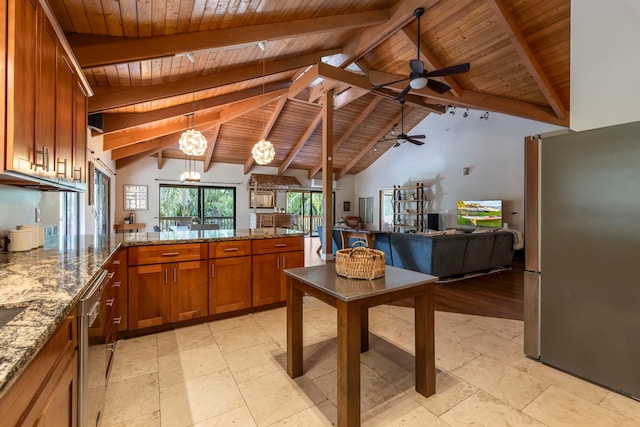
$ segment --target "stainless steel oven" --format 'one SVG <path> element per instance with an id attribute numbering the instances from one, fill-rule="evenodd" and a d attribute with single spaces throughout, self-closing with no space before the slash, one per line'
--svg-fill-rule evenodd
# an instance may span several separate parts
<path id="1" fill-rule="evenodd" d="M 104 405 L 106 386 L 106 378 L 105 374 L 107 361 L 105 357 L 106 346 L 104 334 L 104 327 L 103 323 L 105 306 L 101 302 L 104 289 L 109 279 L 107 271 L 103 270 L 93 281 L 86 292 L 81 298 L 78 311 L 79 321 L 78 329 L 79 357 L 78 418 L 78 425 L 84 427 L 99 426 Z"/>

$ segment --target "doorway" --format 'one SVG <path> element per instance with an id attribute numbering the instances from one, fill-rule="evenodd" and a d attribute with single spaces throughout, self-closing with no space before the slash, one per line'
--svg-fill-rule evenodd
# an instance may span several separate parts
<path id="1" fill-rule="evenodd" d="M 94 234 L 97 235 L 110 233 L 110 178 L 105 174 L 96 168 L 94 171 L 94 183 L 95 217 L 95 225 Z"/>
<path id="2" fill-rule="evenodd" d="M 323 215 L 323 199 L 321 191 L 303 190 L 305 191 L 289 191 L 286 195 L 286 212 L 296 216 L 297 221 L 296 228 L 301 231 L 310 236 L 318 236 L 317 230 L 319 225 L 322 225 Z M 335 195 L 332 191 L 332 205 L 334 209 L 334 218 L 335 216 Z"/>

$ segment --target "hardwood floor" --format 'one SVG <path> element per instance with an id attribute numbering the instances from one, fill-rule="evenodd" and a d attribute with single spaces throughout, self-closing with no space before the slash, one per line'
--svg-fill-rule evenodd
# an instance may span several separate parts
<path id="1" fill-rule="evenodd" d="M 523 272 L 524 265 L 522 261 L 513 261 L 511 269 L 449 282 L 437 284 L 435 292 L 435 310 L 443 311 L 512 319 L 523 320 Z M 319 255 L 316 258 L 317 238 L 306 238 L 307 244 L 305 248 L 306 265 L 313 265 L 319 261 Z M 412 306 L 413 302 L 409 300 L 396 303 L 399 305 Z"/>

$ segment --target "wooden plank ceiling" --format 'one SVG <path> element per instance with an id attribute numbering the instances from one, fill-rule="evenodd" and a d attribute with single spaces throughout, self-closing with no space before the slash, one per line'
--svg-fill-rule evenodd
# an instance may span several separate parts
<path id="1" fill-rule="evenodd" d="M 560 125 L 568 125 L 569 97 L 570 0 L 329 0 L 235 1 L 151 0 L 143 2 L 131 0 L 48 0 L 95 94 L 89 101 L 90 113 L 102 113 L 104 124 L 104 148 L 111 151 L 118 168 L 155 155 L 161 168 L 163 158 L 185 158 L 176 145 L 180 134 L 188 127 L 185 115 L 195 111 L 195 127 L 205 135 L 210 146 L 201 160 L 205 172 L 216 162 L 243 164 L 248 174 L 254 165 L 250 153 L 252 145 L 264 136 L 275 145 L 276 157 L 272 164 L 282 174 L 289 168 L 308 170 L 310 178 L 321 169 L 321 94 L 334 88 L 334 169 L 338 177 L 362 171 L 394 145 L 394 141 L 380 142 L 400 120 L 401 106 L 393 98 L 409 81 L 398 82 L 373 93 L 370 87 L 409 77 L 409 61 L 417 57 L 417 39 L 420 38 L 420 57 L 428 71 L 469 61 L 471 69 L 468 73 L 436 79 L 453 88 L 442 96 L 427 88 L 412 91 L 405 97 L 404 126 L 407 132 L 429 114 L 441 114 L 450 106 L 498 112 Z M 413 11 L 417 7 L 426 8 L 419 27 Z"/>

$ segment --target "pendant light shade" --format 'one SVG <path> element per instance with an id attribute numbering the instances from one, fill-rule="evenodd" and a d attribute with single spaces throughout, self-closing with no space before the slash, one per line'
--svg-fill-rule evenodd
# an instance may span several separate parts
<path id="1" fill-rule="evenodd" d="M 203 134 L 199 131 L 192 128 L 183 132 L 179 140 L 179 147 L 182 152 L 189 156 L 203 156 L 207 148 L 207 141 Z"/>
<path id="2" fill-rule="evenodd" d="M 183 182 L 199 182 L 201 178 L 200 173 L 194 170 L 187 170 L 180 175 L 180 181 Z"/>
<path id="3" fill-rule="evenodd" d="M 252 154 L 254 161 L 260 165 L 266 165 L 270 163 L 274 159 L 275 155 L 275 150 L 273 145 L 270 141 L 262 139 L 255 144 L 252 149 Z"/>

